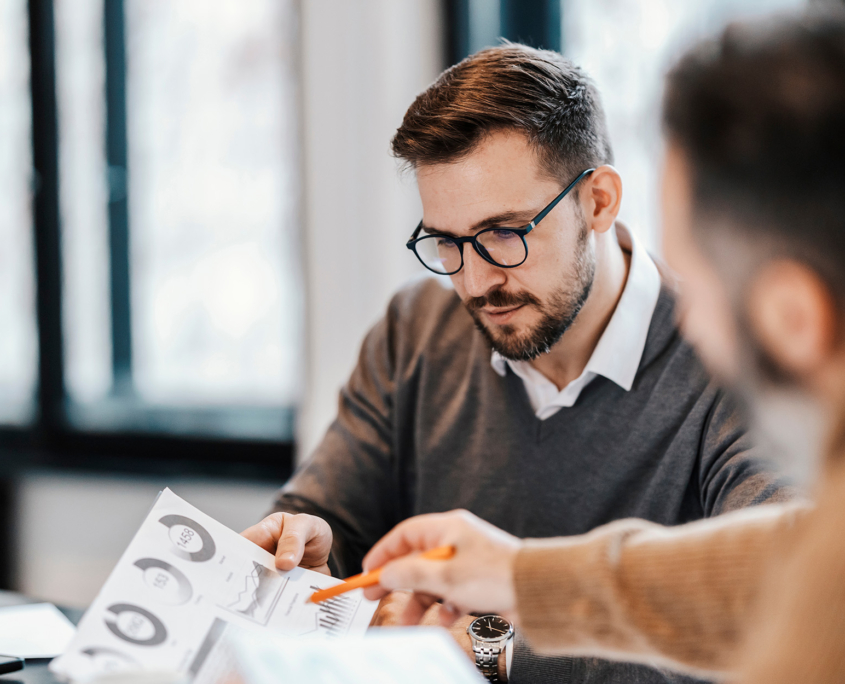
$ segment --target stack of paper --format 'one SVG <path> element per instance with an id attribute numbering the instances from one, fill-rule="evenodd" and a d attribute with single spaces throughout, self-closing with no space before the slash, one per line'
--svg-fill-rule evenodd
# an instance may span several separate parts
<path id="1" fill-rule="evenodd" d="M 317 684 L 414 684 L 483 684 L 485 680 L 447 632 L 434 628 L 374 629 L 366 637 L 352 638 L 326 646 L 325 642 L 313 640 L 293 641 L 273 635 L 235 641 L 235 655 L 241 680 L 249 684 L 277 684 L 281 682 Z"/>

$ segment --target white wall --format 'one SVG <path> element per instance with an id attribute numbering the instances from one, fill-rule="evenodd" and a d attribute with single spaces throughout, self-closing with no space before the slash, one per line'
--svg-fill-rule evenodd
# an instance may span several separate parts
<path id="1" fill-rule="evenodd" d="M 421 268 L 404 245 L 422 215 L 413 176 L 400 177 L 395 160 L 389 155 L 389 142 L 412 99 L 434 79 L 442 68 L 438 0 L 307 0 L 303 5 L 302 34 L 303 38 L 305 195 L 308 358 L 306 396 L 299 427 L 300 457 L 308 456 L 336 412 L 337 392 L 353 367 L 363 335 L 382 313 L 392 292 Z"/>
<path id="2" fill-rule="evenodd" d="M 68 606 L 85 607 L 93 599 L 154 502 L 159 491 L 166 485 L 189 502 L 236 531 L 241 531 L 261 518 L 269 508 L 276 485 L 230 484 L 210 481 L 167 478 L 125 478 L 84 475 L 61 475 L 46 473 L 28 476 L 20 485 L 18 515 L 18 567 L 19 589 L 28 595 Z"/>
<path id="3" fill-rule="evenodd" d="M 400 179 L 388 143 L 412 98 L 435 78 L 441 67 L 439 0 L 302 0 L 302 98 L 304 175 L 304 246 L 307 299 L 307 379 L 305 405 L 299 423 L 300 455 L 310 452 L 335 413 L 337 392 L 353 366 L 362 337 L 382 312 L 392 292 L 420 269 L 403 244 L 419 220 L 421 210 L 413 178 Z M 25 478 L 20 491 L 19 542 L 21 589 L 28 594 L 67 605 L 88 605 L 128 543 L 162 486 L 170 486 L 175 492 L 237 531 L 257 520 L 266 511 L 278 482 L 250 485 L 158 478 L 120 478 L 42 474 Z"/>

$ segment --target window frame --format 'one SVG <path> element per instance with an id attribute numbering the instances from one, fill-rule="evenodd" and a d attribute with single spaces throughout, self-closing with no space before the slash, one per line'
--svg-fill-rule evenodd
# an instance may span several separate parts
<path id="1" fill-rule="evenodd" d="M 476 0 L 442 0 L 445 33 L 444 56 L 447 66 L 454 65 L 473 52 L 484 47 L 496 45 L 501 38 L 526 44 L 535 47 L 563 52 L 562 23 L 562 14 L 566 0 L 484 0 L 483 8 Z"/>
<path id="2" fill-rule="evenodd" d="M 70 417 L 71 404 L 65 387 L 62 306 L 62 273 L 58 114 L 56 85 L 54 0 L 28 0 L 33 182 L 32 211 L 35 254 L 36 314 L 39 348 L 35 419 L 27 426 L 0 426 L 0 450 L 4 455 L 0 477 L 10 478 L 35 467 L 113 473 L 198 475 L 249 481 L 271 479 L 281 484 L 292 475 L 296 458 L 292 428 L 285 439 L 266 439 L 184 434 L 131 427 L 104 430 L 76 427 Z M 108 202 L 113 366 L 115 385 L 129 381 L 132 355 L 130 317 L 128 214 L 126 197 Z M 106 63 L 106 154 L 109 167 L 126 169 L 127 149 L 125 85 L 126 73 L 123 0 L 109 0 L 104 3 L 104 51 Z M 280 418 L 293 427 L 294 408 L 279 408 Z M 186 415 L 197 412 L 186 407 Z"/>

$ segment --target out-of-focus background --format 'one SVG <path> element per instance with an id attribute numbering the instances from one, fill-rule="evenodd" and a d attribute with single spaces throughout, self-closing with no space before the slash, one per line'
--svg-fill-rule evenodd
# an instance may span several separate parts
<path id="1" fill-rule="evenodd" d="M 0 586 L 75 607 L 90 602 L 163 485 L 238 531 L 261 518 L 298 459 L 307 457 L 334 415 L 337 391 L 354 364 L 360 341 L 398 287 L 421 272 L 404 243 L 420 217 L 414 177 L 400 174 L 388 143 L 407 106 L 444 68 L 501 37 L 561 51 L 591 72 L 603 94 L 625 192 L 622 215 L 652 251 L 659 252 L 659 220 L 656 205 L 660 152 L 658 118 L 663 73 L 682 49 L 730 20 L 804 6 L 803 0 L 62 0 L 0 0 Z"/>

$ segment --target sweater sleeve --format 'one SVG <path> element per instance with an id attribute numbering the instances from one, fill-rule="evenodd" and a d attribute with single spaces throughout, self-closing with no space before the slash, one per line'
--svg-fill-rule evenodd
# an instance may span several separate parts
<path id="1" fill-rule="evenodd" d="M 514 573 L 521 630 L 535 648 L 545 653 L 606 658 L 681 669 L 701 677 L 729 671 L 736 667 L 737 647 L 749 612 L 758 594 L 762 575 L 781 533 L 807 512 L 804 503 L 766 505 L 670 529 L 640 520 L 620 520 L 581 536 L 554 540 L 529 540 L 518 555 Z"/>
<path id="2" fill-rule="evenodd" d="M 763 503 L 777 503 L 790 501 L 798 497 L 798 491 L 771 463 L 752 442 L 747 426 L 734 400 L 722 391 L 718 390 L 709 411 L 700 442 L 697 480 L 703 517 L 709 517 Z"/>
<path id="3" fill-rule="evenodd" d="M 845 632 L 842 625 L 845 612 L 845 547 L 842 534 L 845 527 L 845 462 L 838 459 L 827 467 L 818 496 L 818 507 L 802 521 L 774 565 L 774 571 L 766 586 L 759 616 L 745 652 L 737 681 L 743 684 L 791 684 L 795 682 L 818 684 L 838 684 L 845 681 Z"/>
<path id="4" fill-rule="evenodd" d="M 395 479 L 393 436 L 394 353 L 391 347 L 392 319 L 390 310 L 387 317 L 378 323 L 365 338 L 356 367 L 340 394 L 337 417 L 311 457 L 279 492 L 274 507 L 277 511 L 313 514 L 327 521 L 333 530 L 333 547 L 330 565 L 335 576 L 346 576 L 359 572 L 363 555 L 398 521 L 396 502 L 398 488 Z"/>

